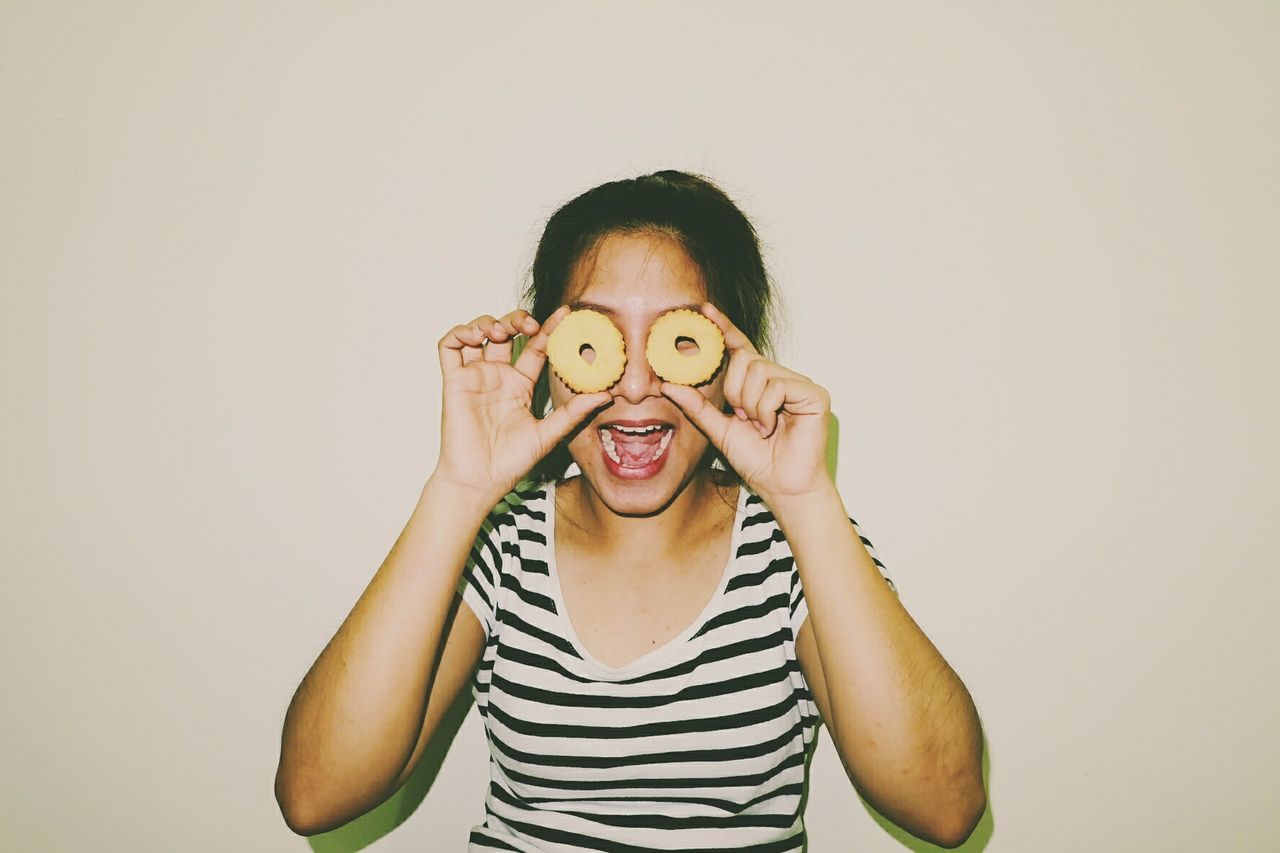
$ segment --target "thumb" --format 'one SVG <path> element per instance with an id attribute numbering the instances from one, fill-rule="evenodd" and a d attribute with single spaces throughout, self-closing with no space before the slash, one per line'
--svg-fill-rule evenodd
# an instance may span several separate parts
<path id="1" fill-rule="evenodd" d="M 699 429 L 718 450 L 724 451 L 724 438 L 733 420 L 722 412 L 695 388 L 663 381 L 660 391 L 679 407 L 690 421 Z"/>
<path id="2" fill-rule="evenodd" d="M 544 447 L 552 447 L 564 438 L 577 426 L 594 412 L 612 400 L 612 395 L 606 391 L 574 394 L 564 405 L 553 409 L 543 418 L 537 422 L 537 428 Z"/>

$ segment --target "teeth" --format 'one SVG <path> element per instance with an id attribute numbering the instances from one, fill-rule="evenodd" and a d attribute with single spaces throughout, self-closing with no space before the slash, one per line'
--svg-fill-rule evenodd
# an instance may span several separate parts
<path id="1" fill-rule="evenodd" d="M 610 458 L 617 464 L 622 464 L 616 445 L 615 440 L 609 431 L 618 427 L 599 429 L 602 446 Z M 660 440 L 652 461 L 661 458 L 670 445 L 674 430 L 667 430 Z M 646 428 L 638 431 L 632 430 L 621 430 L 633 434 L 653 431 L 653 429 L 662 429 L 662 427 Z"/>
<path id="2" fill-rule="evenodd" d="M 643 427 L 626 427 L 618 425 L 608 427 L 628 434 L 641 435 L 664 429 L 661 425 L 654 425 Z"/>
<path id="3" fill-rule="evenodd" d="M 674 430 L 667 432 L 660 440 L 658 449 L 654 457 L 655 461 L 663 455 L 670 443 Z"/>
<path id="4" fill-rule="evenodd" d="M 621 460 L 617 452 L 616 445 L 614 440 L 608 429 L 600 430 L 602 444 L 609 457 L 617 464 L 621 464 Z"/>

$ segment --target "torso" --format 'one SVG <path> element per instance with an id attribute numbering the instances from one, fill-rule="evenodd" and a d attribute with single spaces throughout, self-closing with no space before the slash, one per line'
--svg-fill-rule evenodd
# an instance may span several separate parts
<path id="1" fill-rule="evenodd" d="M 622 667 L 673 640 L 701 614 L 719 587 L 730 560 L 730 548 L 737 498 L 737 487 L 712 491 L 701 518 L 683 526 L 678 542 L 610 543 L 572 523 L 574 504 L 581 499 L 577 482 L 571 481 L 558 488 L 554 549 L 562 595 L 569 619 L 580 642 L 593 657 L 608 666 Z"/>
<path id="2" fill-rule="evenodd" d="M 622 589 L 609 587 L 612 615 L 595 623 L 597 644 L 587 649 L 572 621 L 588 630 L 582 583 L 561 584 L 556 555 L 566 541 L 572 553 L 586 553 L 572 537 L 559 536 L 558 489 L 550 484 L 511 493 L 483 525 L 463 575 L 463 598 L 484 627 L 486 641 L 471 685 L 490 748 L 490 782 L 483 823 L 472 829 L 469 850 L 551 853 L 613 849 L 678 851 L 716 849 L 800 853 L 805 847 L 803 813 L 809 755 L 821 717 L 800 665 L 798 639 L 808 611 L 788 543 L 763 500 L 744 489 L 740 492 L 729 545 L 734 558 L 712 591 L 697 590 L 702 610 L 689 620 L 674 604 L 665 610 L 666 620 L 636 619 Z M 705 584 L 716 561 L 677 560 Z M 563 589 L 574 590 L 580 605 L 571 621 Z M 613 645 L 607 641 L 613 624 L 629 642 Z M 682 620 L 688 623 L 664 644 L 659 637 Z M 579 560 L 577 581 L 586 575 L 587 560 Z M 690 532 L 700 528 L 688 512 Z M 636 548 L 614 549 L 624 558 Z M 605 654 L 620 667 L 595 658 Z"/>

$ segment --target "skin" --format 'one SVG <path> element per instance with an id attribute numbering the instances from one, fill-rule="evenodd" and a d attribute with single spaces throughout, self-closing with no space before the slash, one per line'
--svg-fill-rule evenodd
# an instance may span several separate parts
<path id="1" fill-rule="evenodd" d="M 569 442 L 569 452 L 585 476 L 574 490 L 573 509 L 608 538 L 617 535 L 635 537 L 672 534 L 703 505 L 710 484 L 705 477 L 694 478 L 709 441 L 688 421 L 680 407 L 660 392 L 663 384 L 643 357 L 649 329 L 658 316 L 681 306 L 699 311 L 707 296 L 699 268 L 672 238 L 655 234 L 610 235 L 578 263 L 564 298 L 570 309 L 591 308 L 608 316 L 622 333 L 628 358 L 624 373 L 610 390 L 610 404 L 595 411 Z M 676 425 L 664 467 L 656 477 L 640 480 L 624 480 L 610 474 L 601 454 L 598 428 L 609 421 L 660 419 Z M 694 390 L 714 407 L 724 404 L 724 370 Z M 551 372 L 552 407 L 559 409 L 579 396 Z"/>
<path id="2" fill-rule="evenodd" d="M 629 354 L 642 353 L 647 329 L 658 316 L 675 307 L 695 305 L 724 333 L 729 364 L 709 383 L 694 389 L 660 381 L 642 357 L 631 356 L 608 406 L 598 409 L 568 445 L 583 474 L 564 490 L 559 510 L 591 534 L 556 542 L 561 553 L 575 554 L 598 575 L 612 571 L 632 582 L 587 582 L 567 572 L 561 582 L 579 586 L 575 630 L 609 645 L 600 647 L 621 662 L 677 633 L 686 622 L 676 618 L 595 624 L 589 614 L 627 611 L 619 603 L 641 601 L 644 609 L 696 615 L 712 592 L 722 549 L 712 549 L 699 560 L 673 560 L 709 529 L 727 539 L 728 528 L 715 526 L 725 502 L 713 500 L 718 488 L 699 463 L 710 442 L 772 510 L 792 547 L 811 612 L 796 642 L 799 661 L 851 781 L 880 811 L 923 838 L 952 847 L 967 838 L 985 810 L 980 723 L 967 689 L 885 583 L 851 525 L 825 464 L 830 395 L 813 381 L 762 357 L 725 315 L 709 304 L 698 268 L 676 241 L 661 234 L 610 235 L 578 267 L 565 300 L 575 307 L 592 307 L 610 315 L 622 332 Z M 611 476 L 601 458 L 597 426 L 616 418 L 661 418 L 677 424 L 666 467 L 651 480 L 631 481 Z M 570 405 L 577 395 L 553 377 L 552 398 L 557 408 Z M 676 589 L 675 595 L 642 594 L 643 589 Z M 565 590 L 571 612 L 576 599 Z M 721 413 L 726 401 L 735 414 Z"/>
<path id="3" fill-rule="evenodd" d="M 629 662 L 684 629 L 709 600 L 727 556 L 736 484 L 720 482 L 700 463 L 710 443 L 769 506 L 791 545 L 811 613 L 796 641 L 799 662 L 851 781 L 880 812 L 923 839 L 948 847 L 964 842 L 985 810 L 980 723 L 967 689 L 886 585 L 856 534 L 824 464 L 830 397 L 812 381 L 762 357 L 729 319 L 708 302 L 699 270 L 676 241 L 661 234 L 608 235 L 576 268 L 565 301 L 607 312 L 623 333 L 630 358 L 616 386 L 593 394 L 576 394 L 552 377 L 553 412 L 539 420 L 529 410 L 534 384 L 546 367 L 545 340 L 570 307 L 565 304 L 542 325 L 523 310 L 451 328 L 438 344 L 444 391 L 440 458 L 407 525 L 366 591 L 298 689 L 287 713 L 275 791 L 286 821 L 299 834 L 317 835 L 366 812 L 396 791 L 413 771 L 447 711 L 474 672 L 484 646 L 484 632 L 470 608 L 457 606 L 455 591 L 476 532 L 489 510 L 562 439 L 584 473 L 557 488 L 557 563 L 574 630 L 597 658 L 612 665 Z M 694 389 L 659 381 L 643 357 L 646 331 L 660 313 L 686 305 L 702 311 L 723 332 L 729 361 L 711 382 Z M 644 480 L 617 478 L 602 461 L 597 426 L 616 419 L 662 419 L 675 427 L 665 466 Z M 521 334 L 528 342 L 513 364 L 512 341 Z"/>
<path id="4" fill-rule="evenodd" d="M 592 308 L 608 316 L 622 333 L 628 358 L 623 374 L 610 390 L 611 403 L 594 411 L 569 442 L 569 452 L 584 474 L 557 486 L 557 512 L 568 523 L 557 526 L 555 543 L 561 588 L 575 632 L 594 657 L 609 666 L 622 666 L 674 638 L 697 616 L 713 594 L 727 560 L 738 485 L 713 479 L 702 462 L 708 438 L 686 418 L 680 406 L 662 394 L 662 383 L 644 357 L 649 329 L 660 316 L 675 308 L 701 309 L 707 295 L 700 270 L 673 238 L 656 234 L 609 235 L 578 263 L 564 297 L 569 308 Z M 611 473 L 603 457 L 599 426 L 614 421 L 645 421 L 659 419 L 675 426 L 662 468 L 656 476 L 643 479 L 624 479 Z M 724 369 L 706 383 L 689 391 L 713 407 L 724 405 Z M 578 395 L 551 372 L 551 400 L 556 410 L 571 404 Z"/>

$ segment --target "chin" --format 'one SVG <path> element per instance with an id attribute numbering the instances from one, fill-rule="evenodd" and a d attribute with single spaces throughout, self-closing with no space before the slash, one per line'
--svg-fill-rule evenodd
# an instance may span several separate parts
<path id="1" fill-rule="evenodd" d="M 599 488 L 596 481 L 587 473 L 585 476 L 590 483 L 592 490 L 600 501 L 608 510 L 616 515 L 636 518 L 656 515 L 669 505 L 677 490 L 671 489 L 660 492 L 651 488 L 645 488 L 641 491 L 634 488 L 619 489 L 609 488 Z"/>

